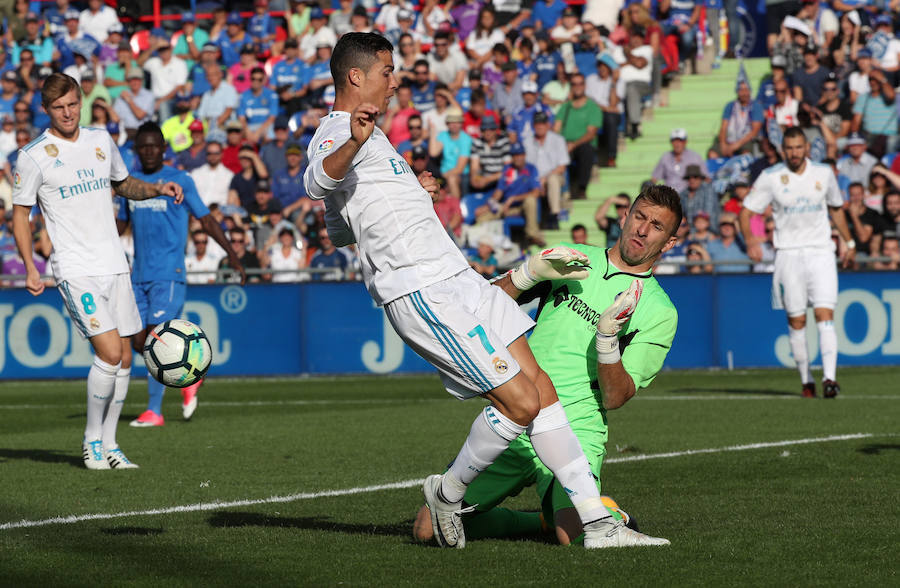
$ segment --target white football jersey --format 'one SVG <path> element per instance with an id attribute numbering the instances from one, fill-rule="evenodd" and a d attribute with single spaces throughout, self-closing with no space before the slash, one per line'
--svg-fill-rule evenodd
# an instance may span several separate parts
<path id="1" fill-rule="evenodd" d="M 774 244 L 775 250 L 809 247 L 833 249 L 828 207 L 839 207 L 844 203 L 832 169 L 829 165 L 812 162 L 807 158 L 803 174 L 794 174 L 783 162 L 765 169 L 755 182 L 750 192 L 742 203 L 745 208 L 760 214 L 771 204 L 775 223 Z"/>
<path id="2" fill-rule="evenodd" d="M 383 305 L 395 299 L 452 276 L 468 268 L 468 263 L 437 217 L 431 197 L 422 187 L 412 169 L 391 144 L 378 126 L 356 155 L 344 179 L 333 189 L 322 185 L 322 161 L 350 138 L 349 112 L 335 111 L 321 119 L 319 127 L 308 147 L 309 164 L 304 179 L 307 192 L 312 198 L 328 198 L 330 208 L 339 213 L 357 238 L 362 272 L 368 291 L 378 305 Z"/>
<path id="3" fill-rule="evenodd" d="M 106 130 L 82 127 L 76 141 L 70 142 L 54 136 L 47 130 L 19 151 L 14 177 L 13 204 L 27 206 L 39 203 L 54 251 L 51 261 L 52 271 L 58 282 L 84 276 L 103 276 L 129 272 L 127 260 L 118 234 L 114 217 L 111 182 L 124 180 L 129 174 L 117 147 Z"/>

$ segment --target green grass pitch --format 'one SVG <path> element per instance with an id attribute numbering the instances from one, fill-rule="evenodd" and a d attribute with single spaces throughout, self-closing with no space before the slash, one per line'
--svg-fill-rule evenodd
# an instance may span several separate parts
<path id="1" fill-rule="evenodd" d="M 897 489 L 900 485 L 900 368 L 840 369 L 843 394 L 835 401 L 800 399 L 796 373 L 786 370 L 731 372 L 663 372 L 652 386 L 610 417 L 609 463 L 604 466 L 604 490 L 636 517 L 644 531 L 672 540 L 672 546 L 589 552 L 577 547 L 563 548 L 540 538 L 470 541 L 465 550 L 442 550 L 412 543 L 410 523 L 423 498 L 417 480 L 442 470 L 460 446 L 482 401 L 452 401 L 435 377 L 244 380 L 211 380 L 201 389 L 199 410 L 191 423 L 180 421 L 180 395 L 169 390 L 165 405 L 166 427 L 134 430 L 126 424 L 144 409 L 146 383 L 134 381 L 119 430 L 119 443 L 140 470 L 90 472 L 81 466 L 80 447 L 85 405 L 83 382 L 2 382 L 0 396 L 0 585 L 121 586 L 491 585 L 722 586 L 898 585 L 900 534 Z M 539 507 L 534 493 L 527 490 L 506 505 L 531 511 Z"/>

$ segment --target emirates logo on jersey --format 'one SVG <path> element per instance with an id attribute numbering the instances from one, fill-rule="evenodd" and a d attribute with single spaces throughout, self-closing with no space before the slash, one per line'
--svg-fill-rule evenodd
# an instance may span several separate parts
<path id="1" fill-rule="evenodd" d="M 97 146 L 95 153 L 96 157 L 99 161 L 105 161 L 106 157 L 106 156 L 99 146 L 98 148 Z"/>

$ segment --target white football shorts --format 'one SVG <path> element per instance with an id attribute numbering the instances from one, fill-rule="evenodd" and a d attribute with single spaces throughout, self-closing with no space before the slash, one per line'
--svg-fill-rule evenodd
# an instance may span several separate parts
<path id="1" fill-rule="evenodd" d="M 534 326 L 534 321 L 520 309 L 516 301 L 470 268 L 444 280 L 390 302 L 384 308 L 389 320 L 400 337 L 418 354 L 437 368 L 447 391 L 458 399 L 465 399 L 488 392 L 512 379 L 521 369 L 506 347 Z"/>
<path id="2" fill-rule="evenodd" d="M 142 323 L 132 287 L 129 273 L 100 276 L 79 277 L 61 282 L 58 287 L 74 326 L 78 329 L 83 338 L 89 338 L 114 329 L 123 337 L 138 333 L 142 328 Z"/>
<path id="3" fill-rule="evenodd" d="M 838 293 L 838 281 L 835 255 L 833 251 L 823 248 L 800 248 L 796 249 L 781 249 L 776 252 L 772 295 L 773 309 L 784 309 L 789 317 L 805 315 L 807 307 L 832 309 L 836 306 Z"/>

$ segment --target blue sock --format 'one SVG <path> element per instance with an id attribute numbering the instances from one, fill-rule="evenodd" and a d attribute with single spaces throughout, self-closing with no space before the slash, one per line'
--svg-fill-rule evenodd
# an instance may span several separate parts
<path id="1" fill-rule="evenodd" d="M 150 376 L 148 376 L 148 392 L 149 396 L 148 405 L 148 409 L 160 415 L 163 413 L 161 409 L 165 390 L 165 386 Z"/>

